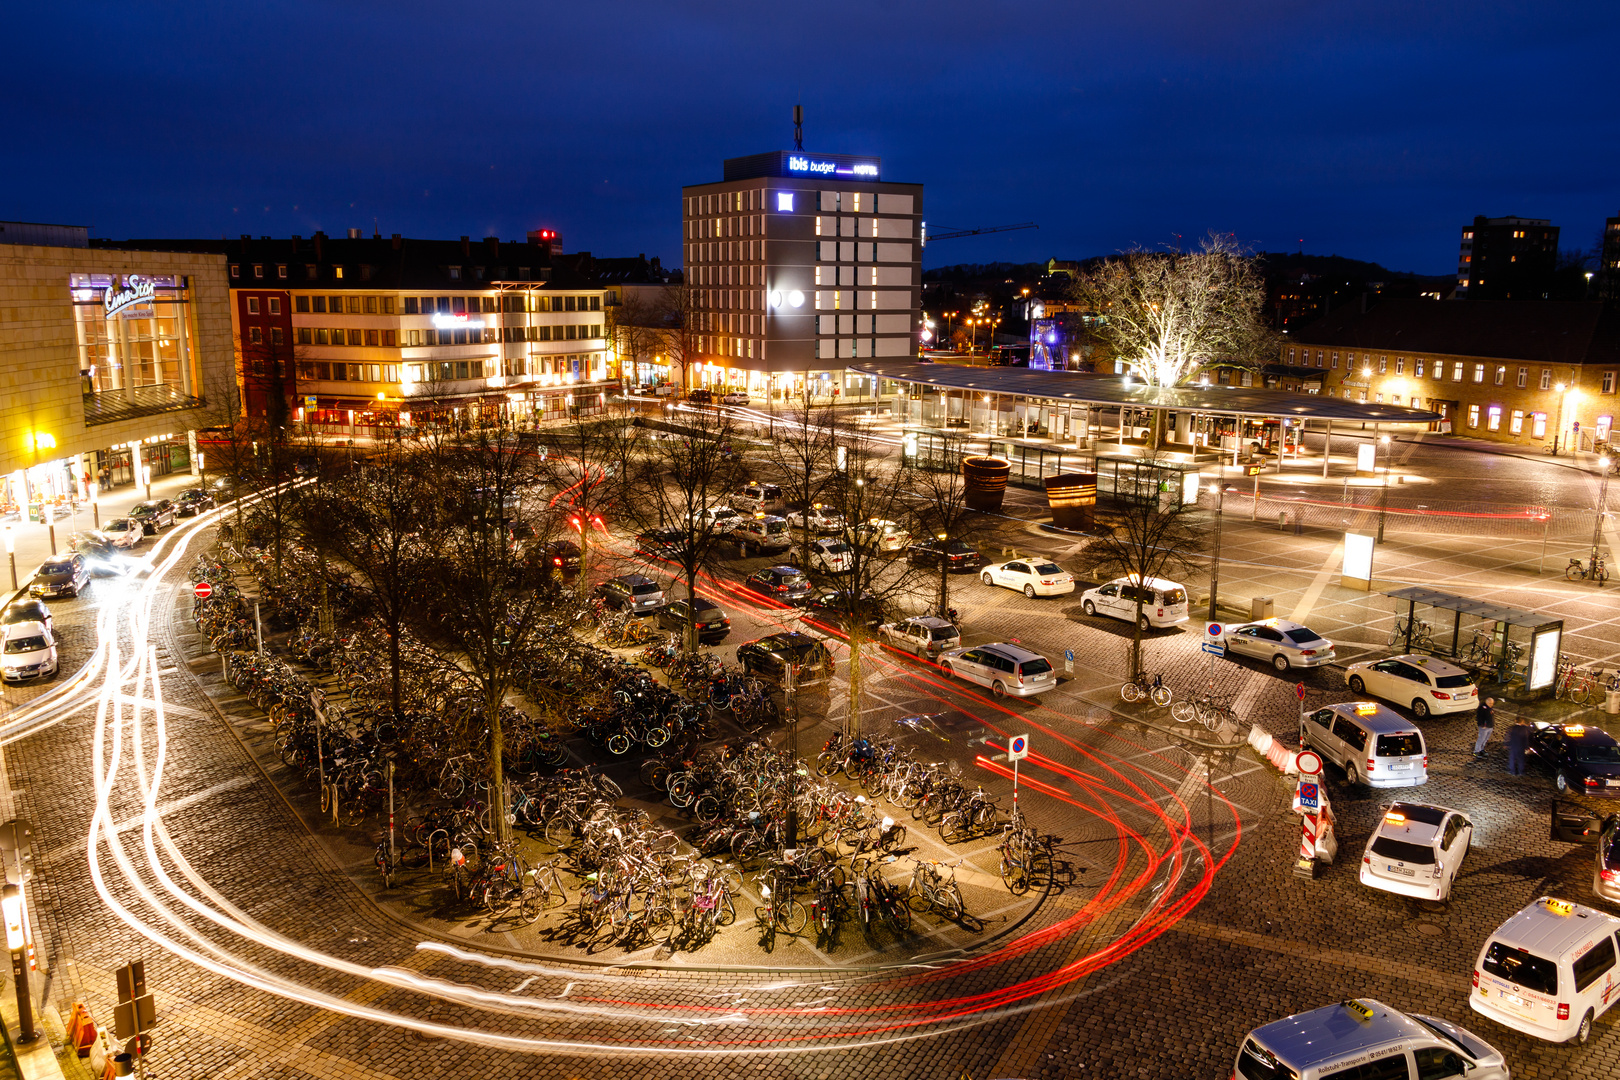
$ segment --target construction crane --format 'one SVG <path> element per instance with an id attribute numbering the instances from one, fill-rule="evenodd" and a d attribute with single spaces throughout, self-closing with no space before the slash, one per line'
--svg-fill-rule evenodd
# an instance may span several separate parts
<path id="1" fill-rule="evenodd" d="M 953 229 L 929 235 L 927 231 L 925 221 L 922 228 L 923 242 L 925 247 L 927 242 L 961 237 L 1038 228 L 1037 224 L 1033 222 L 1028 222 L 990 227 L 986 227 L 971 229 Z"/>

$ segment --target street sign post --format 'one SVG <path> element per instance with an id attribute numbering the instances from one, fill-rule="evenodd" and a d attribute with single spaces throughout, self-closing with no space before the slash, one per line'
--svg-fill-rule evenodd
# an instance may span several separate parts
<path id="1" fill-rule="evenodd" d="M 1297 789 L 1302 825 L 1302 832 L 1298 858 L 1293 869 L 1297 876 L 1313 879 L 1316 875 L 1317 851 L 1317 839 L 1320 828 L 1320 819 L 1316 811 L 1320 808 L 1320 787 L 1318 779 L 1323 765 L 1321 756 L 1309 749 L 1303 749 L 1295 756 L 1300 778 Z"/>
<path id="2" fill-rule="evenodd" d="M 1074 669 L 1074 651 L 1071 649 L 1065 649 L 1065 673 L 1072 673 Z"/>
<path id="3" fill-rule="evenodd" d="M 1015 818 L 1017 809 L 1018 796 L 1019 762 L 1029 755 L 1029 736 L 1025 734 L 1011 737 L 1008 743 L 1008 757 L 1013 766 L 1013 799 Z"/>
<path id="4" fill-rule="evenodd" d="M 1314 810 L 1319 808 L 1320 803 L 1319 796 L 1319 784 L 1314 781 L 1308 781 L 1301 779 L 1298 785 L 1298 799 L 1302 808 Z"/>
<path id="5" fill-rule="evenodd" d="M 211 584 L 206 581 L 199 581 L 194 587 L 194 594 L 197 599 L 206 600 L 211 596 L 213 590 Z"/>

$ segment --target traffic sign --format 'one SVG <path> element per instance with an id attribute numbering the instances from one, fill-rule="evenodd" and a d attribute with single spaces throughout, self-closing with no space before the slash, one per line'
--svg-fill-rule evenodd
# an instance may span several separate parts
<path id="1" fill-rule="evenodd" d="M 1316 782 L 1301 780 L 1298 787 L 1298 798 L 1301 809 L 1319 809 L 1319 786 Z"/>
<path id="2" fill-rule="evenodd" d="M 1217 622 L 1210 622 L 1206 624 L 1205 633 L 1207 638 L 1213 639 L 1220 638 L 1223 633 L 1223 626 Z"/>
<path id="3" fill-rule="evenodd" d="M 1323 761 L 1319 754 L 1309 749 L 1298 752 L 1296 759 L 1296 766 L 1301 776 L 1319 776 L 1323 767 Z"/>
<path id="4" fill-rule="evenodd" d="M 1072 649 L 1065 649 L 1065 673 L 1072 673 L 1074 669 L 1074 653 Z"/>
<path id="5" fill-rule="evenodd" d="M 1210 641 L 1204 641 L 1201 646 L 1202 651 L 1214 655 L 1223 655 L 1225 651 L 1223 645 Z"/>
<path id="6" fill-rule="evenodd" d="M 1012 761 L 1022 760 L 1027 757 L 1029 752 L 1029 735 L 1012 736 L 1008 745 L 1008 759 Z"/>
<path id="7" fill-rule="evenodd" d="M 213 590 L 211 585 L 207 580 L 197 582 L 194 588 L 194 593 L 197 599 L 207 600 L 211 595 Z"/>
<path id="8" fill-rule="evenodd" d="M 1301 681 L 1296 684 L 1295 691 L 1297 700 L 1302 701 L 1304 700 L 1306 693 L 1306 689 L 1305 684 Z"/>

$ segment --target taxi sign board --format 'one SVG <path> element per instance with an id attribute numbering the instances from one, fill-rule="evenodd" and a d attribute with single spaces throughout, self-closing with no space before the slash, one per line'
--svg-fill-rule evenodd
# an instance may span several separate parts
<path id="1" fill-rule="evenodd" d="M 1343 1002 L 1344 1008 L 1363 1022 L 1369 1022 L 1373 1019 L 1375 1014 L 1373 1009 L 1360 1001 L 1352 999 Z"/>
<path id="2" fill-rule="evenodd" d="M 1029 735 L 1012 736 L 1008 744 L 1008 760 L 1013 761 L 1022 760 L 1029 755 Z"/>
<path id="3" fill-rule="evenodd" d="M 1319 784 L 1313 781 L 1306 781 L 1302 779 L 1298 786 L 1298 801 L 1302 809 L 1318 809 L 1320 805 L 1319 792 Z"/>

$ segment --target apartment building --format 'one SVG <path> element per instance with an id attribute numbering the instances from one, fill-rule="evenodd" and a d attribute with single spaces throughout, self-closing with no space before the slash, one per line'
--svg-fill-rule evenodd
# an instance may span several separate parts
<path id="1" fill-rule="evenodd" d="M 1461 304 L 1424 300 L 1386 300 L 1363 311 L 1347 308 L 1290 334 L 1280 359 L 1287 366 L 1318 371 L 1325 394 L 1363 402 L 1374 401 L 1425 409 L 1441 414 L 1438 430 L 1529 447 L 1588 450 L 1610 439 L 1620 400 L 1620 314 L 1606 312 L 1603 303 L 1482 301 Z"/>
<path id="2" fill-rule="evenodd" d="M 1461 228 L 1456 299 L 1487 300 L 1518 300 L 1541 299 L 1555 271 L 1560 229 L 1544 219 L 1527 219 L 1514 216 L 1495 218 L 1476 216 L 1471 224 Z"/>
<path id="3" fill-rule="evenodd" d="M 737 386 L 761 397 L 797 394 L 807 388 L 821 396 L 876 392 L 870 376 L 845 374 L 846 360 L 915 356 L 920 328 L 923 186 L 882 180 L 881 158 L 778 151 L 724 161 L 723 180 L 682 188 L 682 218 L 685 279 L 697 328 L 697 355 L 685 376 L 688 386 Z"/>

